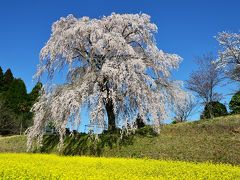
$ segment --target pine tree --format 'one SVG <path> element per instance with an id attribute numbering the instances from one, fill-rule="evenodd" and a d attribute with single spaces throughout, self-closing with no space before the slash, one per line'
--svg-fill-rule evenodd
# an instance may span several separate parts
<path id="1" fill-rule="evenodd" d="M 3 85 L 3 75 L 4 77 L 3 71 L 0 65 L 0 92 L 1 92 Z"/>
<path id="2" fill-rule="evenodd" d="M 5 106 L 11 110 L 16 114 L 15 122 L 17 125 L 17 129 L 16 129 L 13 131 L 21 134 L 28 126 L 29 119 L 31 119 L 31 117 L 29 113 L 29 109 L 27 105 L 27 92 L 25 84 L 22 79 L 14 79 L 7 89 L 8 90 L 4 92 Z"/>
<path id="3" fill-rule="evenodd" d="M 12 73 L 10 69 L 8 69 L 4 74 L 0 66 L 0 84 L 1 82 L 0 91 L 0 134 L 22 134 L 28 127 L 32 125 L 32 121 L 33 115 L 31 111 L 30 113 L 30 110 L 33 104 L 36 100 L 39 95 L 38 95 L 42 85 L 41 83 L 37 83 L 30 94 L 27 94 L 27 92 L 25 84 L 23 80 L 14 78 Z"/>
<path id="4" fill-rule="evenodd" d="M 12 73 L 10 69 L 6 69 L 8 70 L 4 73 L 3 78 L 3 86 L 4 90 L 7 90 L 11 83 L 13 82 L 14 78 Z"/>
<path id="5" fill-rule="evenodd" d="M 29 102 L 31 103 L 31 107 L 33 105 L 39 96 L 40 94 L 40 92 L 42 88 L 42 83 L 41 82 L 37 82 L 37 83 L 32 90 L 29 95 Z"/>
<path id="6" fill-rule="evenodd" d="M 6 104 L 6 106 L 11 109 L 15 111 L 14 112 L 18 113 L 22 112 L 24 108 L 22 107 L 22 103 L 23 105 L 25 100 L 26 102 L 27 96 L 27 92 L 25 84 L 21 79 L 14 79 L 6 92 L 4 92 L 4 97 Z"/>
<path id="7" fill-rule="evenodd" d="M 3 71 L 0 65 L 0 83 L 3 79 Z"/>

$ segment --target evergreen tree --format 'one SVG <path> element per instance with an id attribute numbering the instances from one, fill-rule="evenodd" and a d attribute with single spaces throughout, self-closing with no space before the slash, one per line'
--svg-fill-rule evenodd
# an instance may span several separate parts
<path id="1" fill-rule="evenodd" d="M 38 82 L 28 95 L 25 84 L 23 80 L 19 79 L 15 79 L 10 69 L 9 69 L 4 73 L 0 66 L 0 135 L 15 134 L 22 134 L 26 129 L 32 125 L 33 113 L 30 111 L 32 106 L 40 95 L 40 91 L 42 87 L 42 83 Z"/>
<path id="2" fill-rule="evenodd" d="M 27 92 L 25 84 L 21 79 L 14 79 L 8 89 L 4 94 L 5 94 L 5 98 L 7 107 L 8 107 L 13 110 L 15 111 L 13 112 L 19 113 L 25 111 L 23 105 L 27 99 Z"/>
<path id="3" fill-rule="evenodd" d="M 14 125 L 11 130 L 11 132 L 16 134 L 20 133 L 21 134 L 29 125 L 30 120 L 32 117 L 29 111 L 29 109 L 27 105 L 27 92 L 25 84 L 21 79 L 14 79 L 8 86 L 7 90 L 2 93 L 3 96 L 2 97 L 4 103 L 4 107 L 15 114 L 14 119 L 12 119 Z"/>
<path id="4" fill-rule="evenodd" d="M 3 77 L 4 83 L 11 83 L 14 79 L 13 75 L 10 69 L 6 69 L 8 70 L 5 72 Z"/>
<path id="5" fill-rule="evenodd" d="M 3 75 L 4 77 L 3 71 L 1 67 L 0 65 L 0 89 L 3 84 Z"/>
<path id="6" fill-rule="evenodd" d="M 210 102 L 206 104 L 203 112 L 200 117 L 202 119 L 208 119 L 221 116 L 224 116 L 228 114 L 227 110 L 225 105 L 217 101 L 213 101 L 211 102 Z"/>
<path id="7" fill-rule="evenodd" d="M 12 73 L 10 69 L 6 69 L 8 70 L 4 73 L 3 78 L 3 90 L 7 90 L 11 83 L 13 82 L 14 78 Z"/>
<path id="8" fill-rule="evenodd" d="M 42 83 L 41 82 L 37 82 L 37 83 L 32 90 L 29 95 L 29 102 L 31 103 L 31 107 L 32 106 L 39 96 L 40 94 L 40 92 L 42 88 Z"/>
<path id="9" fill-rule="evenodd" d="M 3 101 L 1 99 L 0 102 L 0 135 L 17 134 L 18 132 L 18 125 L 16 121 L 16 114 L 10 109 L 5 106 Z"/>
<path id="10" fill-rule="evenodd" d="M 0 94 L 3 88 L 3 75 L 4 77 L 3 71 L 1 67 L 0 65 Z"/>
<path id="11" fill-rule="evenodd" d="M 231 111 L 232 114 L 240 114 L 240 91 L 236 92 L 238 93 L 235 93 L 231 99 L 230 104 L 229 102 L 229 107 Z"/>

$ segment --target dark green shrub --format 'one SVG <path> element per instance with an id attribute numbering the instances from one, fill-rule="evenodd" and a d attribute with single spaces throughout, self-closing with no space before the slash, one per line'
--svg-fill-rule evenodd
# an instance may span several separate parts
<path id="1" fill-rule="evenodd" d="M 170 123 L 172 124 L 176 124 L 179 123 L 175 120 L 174 120 Z"/>
<path id="2" fill-rule="evenodd" d="M 240 91 L 236 93 L 236 95 L 235 93 L 231 99 L 230 103 L 229 104 L 229 109 L 230 109 L 232 114 L 240 114 Z"/>
<path id="3" fill-rule="evenodd" d="M 217 101 L 212 101 L 214 102 L 210 102 L 206 104 L 203 112 L 201 116 L 199 117 L 202 119 L 206 119 L 222 116 L 227 115 L 228 113 L 225 105 Z"/>

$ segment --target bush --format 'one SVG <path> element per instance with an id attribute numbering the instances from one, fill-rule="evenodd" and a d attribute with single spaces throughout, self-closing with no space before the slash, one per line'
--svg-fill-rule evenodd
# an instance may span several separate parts
<path id="1" fill-rule="evenodd" d="M 225 105 L 217 101 L 215 101 L 207 103 L 202 114 L 200 118 L 202 119 L 206 119 L 222 116 L 227 115 L 228 113 Z"/>
<path id="2" fill-rule="evenodd" d="M 231 110 L 231 114 L 240 114 L 240 91 L 236 93 L 236 95 L 235 93 L 231 99 L 230 103 L 229 104 L 229 109 Z"/>
<path id="3" fill-rule="evenodd" d="M 170 123 L 172 124 L 176 124 L 179 123 L 175 120 L 174 120 Z"/>

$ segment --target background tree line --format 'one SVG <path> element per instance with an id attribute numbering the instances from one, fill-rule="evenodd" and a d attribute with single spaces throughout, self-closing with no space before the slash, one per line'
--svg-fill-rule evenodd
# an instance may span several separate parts
<path id="1" fill-rule="evenodd" d="M 27 93 L 26 87 L 24 81 L 18 78 L 14 77 L 10 69 L 7 69 L 5 74 L 0 66 L 0 135 L 18 134 L 22 134 L 28 127 L 32 125 L 33 113 L 30 111 L 32 106 L 38 98 L 40 91 L 42 87 L 42 84 L 38 82 L 35 86 L 30 93 Z"/>

